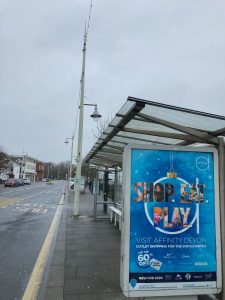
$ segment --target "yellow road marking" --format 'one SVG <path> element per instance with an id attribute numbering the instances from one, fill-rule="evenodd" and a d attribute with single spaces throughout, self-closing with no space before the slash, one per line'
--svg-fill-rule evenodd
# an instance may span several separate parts
<path id="1" fill-rule="evenodd" d="M 36 300 L 38 297 L 39 292 L 44 273 L 48 258 L 51 247 L 53 241 L 54 235 L 59 224 L 60 219 L 62 211 L 63 205 L 58 205 L 58 207 L 55 214 L 53 219 L 49 230 L 36 262 L 29 281 L 23 296 L 22 300 Z M 60 202 L 60 203 L 64 201 L 64 195 L 62 195 Z"/>
<path id="2" fill-rule="evenodd" d="M 0 208 L 4 208 L 10 206 L 8 205 L 12 205 L 16 203 L 17 202 L 19 202 L 23 199 L 17 198 L 0 198 Z"/>

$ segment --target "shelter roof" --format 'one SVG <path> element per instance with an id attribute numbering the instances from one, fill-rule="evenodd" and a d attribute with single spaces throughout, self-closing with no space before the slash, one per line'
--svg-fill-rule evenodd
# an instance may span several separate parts
<path id="1" fill-rule="evenodd" d="M 210 144 L 217 145 L 219 141 L 218 136 L 225 136 L 225 117 L 208 113 L 155 102 L 132 97 L 128 97 L 127 100 L 91 149 L 84 159 L 84 163 L 108 167 L 122 166 L 122 159 L 124 147 L 129 144 L 152 145 L 169 145 L 173 146 L 177 145 Z"/>

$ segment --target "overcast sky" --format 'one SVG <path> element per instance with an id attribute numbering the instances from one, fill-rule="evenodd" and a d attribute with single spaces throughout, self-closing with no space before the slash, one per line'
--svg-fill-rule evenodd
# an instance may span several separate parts
<path id="1" fill-rule="evenodd" d="M 86 102 L 98 104 L 99 112 L 103 115 L 103 119 L 110 119 L 116 114 L 129 96 L 141 98 L 222 115 L 225 115 L 225 0 L 94 0 L 88 37 L 87 50 L 85 92 Z M 66 138 L 71 137 L 76 121 L 76 114 L 79 96 L 84 26 L 89 14 L 90 0 L 0 0 L 0 129 L 1 127 L 0 144 L 12 154 L 26 153 L 43 161 L 60 161 L 70 159 L 70 145 L 63 144 Z M 92 112 L 92 107 L 85 107 L 84 126 L 83 157 L 89 151 L 95 141 L 93 133 L 96 124 L 89 116 Z"/>

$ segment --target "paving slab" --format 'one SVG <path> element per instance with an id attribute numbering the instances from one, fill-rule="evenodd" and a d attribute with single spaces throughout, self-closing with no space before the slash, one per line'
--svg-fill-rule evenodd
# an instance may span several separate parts
<path id="1" fill-rule="evenodd" d="M 56 287 L 47 287 L 45 295 L 45 299 L 52 300 L 64 300 L 63 292 L 63 288 L 61 287 L 62 288 Z"/>
<path id="2" fill-rule="evenodd" d="M 51 266 L 50 270 L 50 274 L 48 280 L 48 287 L 63 287 L 64 285 L 64 266 Z"/>

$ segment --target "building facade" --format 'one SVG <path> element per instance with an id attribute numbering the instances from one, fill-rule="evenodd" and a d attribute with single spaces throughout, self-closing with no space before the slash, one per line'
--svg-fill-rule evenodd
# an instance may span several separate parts
<path id="1" fill-rule="evenodd" d="M 23 155 L 14 155 L 11 157 L 14 162 L 18 165 L 19 165 L 19 177 L 20 179 L 27 178 L 33 182 L 37 181 L 36 180 L 36 159 L 33 158 L 28 156 L 27 154 Z"/>
<path id="2" fill-rule="evenodd" d="M 4 181 L 8 179 L 8 178 L 12 178 L 19 179 L 20 177 L 20 165 L 15 162 L 11 160 L 10 161 L 7 169 L 4 173 Z"/>
<path id="3" fill-rule="evenodd" d="M 36 181 L 42 181 L 44 176 L 44 163 L 40 161 L 36 161 Z"/>

